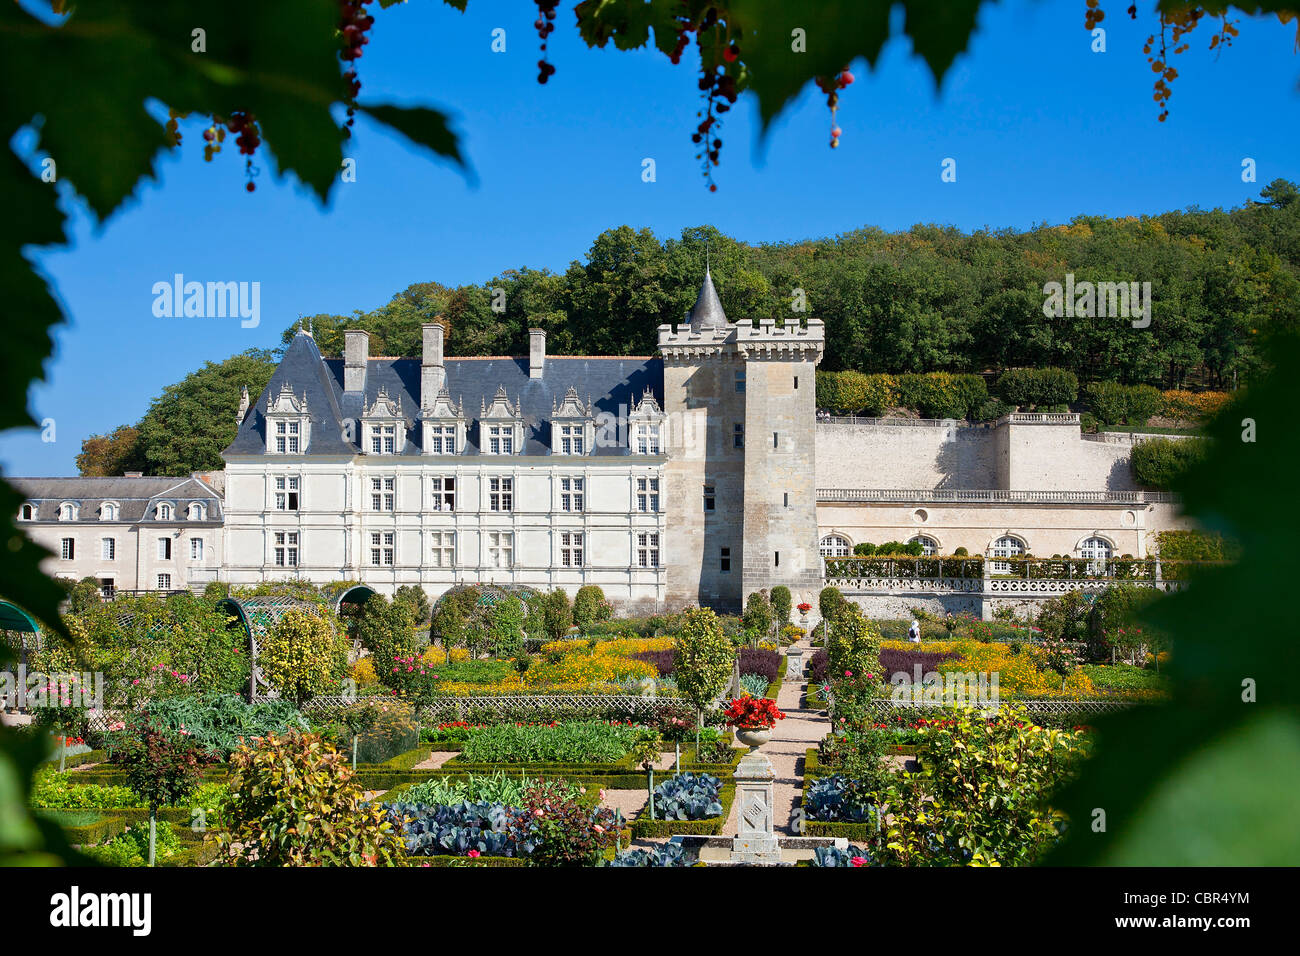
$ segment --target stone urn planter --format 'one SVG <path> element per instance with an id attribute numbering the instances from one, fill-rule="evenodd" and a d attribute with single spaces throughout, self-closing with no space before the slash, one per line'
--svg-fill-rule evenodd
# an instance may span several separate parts
<path id="1" fill-rule="evenodd" d="M 769 742 L 772 736 L 772 728 L 744 728 L 736 727 L 736 737 L 740 742 L 748 747 L 751 752 L 757 750 L 760 746 Z"/>

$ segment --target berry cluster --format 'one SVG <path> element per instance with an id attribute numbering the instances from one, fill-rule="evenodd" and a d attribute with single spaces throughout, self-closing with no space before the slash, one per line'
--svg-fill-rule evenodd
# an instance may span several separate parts
<path id="1" fill-rule="evenodd" d="M 226 124 L 229 131 L 237 135 L 236 141 L 240 154 L 246 156 L 247 191 L 252 193 L 255 189 L 253 178 L 257 173 L 252 164 L 252 157 L 260 143 L 260 132 L 255 118 L 247 112 L 237 111 L 232 113 Z"/>
<path id="2" fill-rule="evenodd" d="M 550 76 L 556 72 L 556 68 L 547 61 L 547 39 L 555 28 L 554 21 L 559 0 L 535 0 L 539 13 L 534 25 L 540 39 L 541 58 L 538 62 L 538 84 L 546 84 Z"/>
<path id="3" fill-rule="evenodd" d="M 831 114 L 830 147 L 837 148 L 842 131 L 836 123 L 836 114 L 838 110 L 839 91 L 852 84 L 855 78 L 846 66 L 842 71 L 833 77 L 816 77 L 816 83 L 820 90 L 827 95 L 827 104 Z"/>
<path id="4" fill-rule="evenodd" d="M 340 59 L 349 65 L 342 76 L 348 85 L 347 112 L 344 134 L 349 137 L 354 123 L 356 98 L 360 91 L 361 85 L 354 62 L 363 56 L 363 48 L 369 41 L 367 34 L 375 20 L 368 13 L 365 6 L 372 0 L 339 0 L 340 15 L 339 26 L 341 42 Z"/>
<path id="5" fill-rule="evenodd" d="M 1105 14 L 1099 5 L 1100 0 L 1086 0 L 1085 27 L 1088 31 L 1093 30 L 1100 22 L 1104 20 Z"/>
<path id="6" fill-rule="evenodd" d="M 165 136 L 169 146 L 174 147 L 179 146 L 183 138 L 179 128 L 179 121 L 187 117 L 188 113 L 179 112 L 173 109 L 169 108 L 169 118 L 165 125 Z"/>
<path id="7" fill-rule="evenodd" d="M 1160 11 L 1159 52 L 1152 52 L 1157 44 L 1155 35 L 1149 36 L 1143 48 L 1152 70 L 1158 75 L 1154 85 L 1153 99 L 1162 108 L 1157 120 L 1164 122 L 1169 115 L 1168 104 L 1172 91 L 1169 85 L 1178 75 L 1177 70 L 1169 65 L 1169 55 L 1184 53 L 1190 46 L 1182 40 L 1196 28 L 1205 13 L 1203 9 L 1196 7 L 1187 7 L 1174 11 Z M 1235 27 L 1224 17 L 1223 22 L 1225 31 L 1235 36 Z M 1210 44 L 1211 49 L 1217 47 L 1220 37 L 1216 36 Z"/>
<path id="8" fill-rule="evenodd" d="M 203 131 L 204 147 L 204 160 L 210 162 L 214 156 L 221 151 L 221 145 L 224 141 L 226 134 L 226 127 L 219 122 L 218 118 L 214 116 L 211 125 Z"/>

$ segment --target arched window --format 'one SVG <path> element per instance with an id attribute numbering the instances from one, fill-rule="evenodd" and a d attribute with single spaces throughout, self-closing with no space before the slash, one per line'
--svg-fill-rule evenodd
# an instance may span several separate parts
<path id="1" fill-rule="evenodd" d="M 1012 558 L 1022 556 L 1026 551 L 1025 541 L 1013 536 L 1008 535 L 1001 537 L 994 542 L 990 550 L 990 557 L 994 559 L 1001 558 Z M 1006 561 L 992 560 L 992 572 L 1004 574 L 1011 572 L 1011 564 Z"/>
<path id="2" fill-rule="evenodd" d="M 173 512 L 172 505 L 165 503 L 157 505 L 156 514 L 157 520 L 167 521 L 172 520 Z"/>
<path id="3" fill-rule="evenodd" d="M 59 513 L 59 521 L 71 521 L 76 519 L 77 511 L 75 504 L 65 502 L 60 506 Z"/>
<path id="4" fill-rule="evenodd" d="M 21 520 L 31 521 L 35 519 L 36 513 L 34 506 L 30 503 L 26 503 L 21 506 L 20 516 Z"/>
<path id="5" fill-rule="evenodd" d="M 820 555 L 825 558 L 831 558 L 849 556 L 853 551 L 847 538 L 837 534 L 827 534 L 821 540 L 819 546 Z"/>
<path id="6" fill-rule="evenodd" d="M 102 521 L 117 521 L 119 513 L 119 506 L 113 502 L 107 502 L 102 505 L 100 515 Z"/>
<path id="7" fill-rule="evenodd" d="M 195 521 L 201 521 L 205 520 L 205 506 L 199 503 L 191 503 L 188 507 L 188 520 Z"/>
<path id="8" fill-rule="evenodd" d="M 922 550 L 922 555 L 928 557 L 932 556 L 938 553 L 939 549 L 938 543 L 932 538 L 924 535 L 911 538 L 908 543 L 920 543 Z"/>
<path id="9" fill-rule="evenodd" d="M 1113 555 L 1113 548 L 1109 541 L 1099 537 L 1090 537 L 1082 542 L 1079 549 L 1080 556 L 1089 562 L 1089 569 L 1092 574 L 1105 574 L 1107 562 Z"/>

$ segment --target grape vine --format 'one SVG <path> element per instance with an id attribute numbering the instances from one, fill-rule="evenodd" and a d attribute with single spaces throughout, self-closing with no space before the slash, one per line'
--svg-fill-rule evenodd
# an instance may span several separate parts
<path id="1" fill-rule="evenodd" d="M 538 8 L 539 15 L 534 25 L 540 40 L 541 57 L 538 62 L 538 84 L 546 84 L 550 76 L 556 72 L 556 68 L 548 61 L 547 42 L 548 38 L 555 28 L 554 22 L 559 0 L 534 0 Z"/>

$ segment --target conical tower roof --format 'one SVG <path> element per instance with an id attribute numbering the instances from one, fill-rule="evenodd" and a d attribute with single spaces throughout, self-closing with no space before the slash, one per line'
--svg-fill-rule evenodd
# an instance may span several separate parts
<path id="1" fill-rule="evenodd" d="M 706 274 L 697 299 L 690 312 L 690 324 L 693 330 L 725 328 L 728 322 L 708 268 L 706 266 Z"/>

